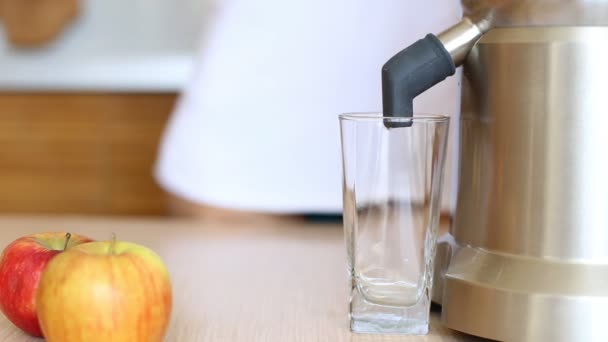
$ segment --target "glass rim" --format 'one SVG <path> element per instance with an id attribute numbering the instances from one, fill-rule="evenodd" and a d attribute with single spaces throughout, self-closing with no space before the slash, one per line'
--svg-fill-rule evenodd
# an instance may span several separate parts
<path id="1" fill-rule="evenodd" d="M 415 113 L 413 117 L 386 117 L 380 112 L 353 112 L 351 113 L 345 113 L 339 115 L 339 120 L 344 121 L 372 121 L 395 122 L 419 122 L 423 123 L 442 122 L 448 122 L 450 118 L 445 115 L 431 114 L 427 114 L 423 113 L 417 114 Z"/>

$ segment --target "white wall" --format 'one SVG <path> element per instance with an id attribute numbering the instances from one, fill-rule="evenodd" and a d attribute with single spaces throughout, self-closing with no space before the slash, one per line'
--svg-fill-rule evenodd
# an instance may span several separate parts
<path id="1" fill-rule="evenodd" d="M 177 90 L 189 75 L 192 59 L 196 51 L 200 32 L 210 8 L 210 0 L 82 0 L 83 10 L 80 16 L 63 34 L 59 39 L 43 48 L 32 50 L 16 49 L 7 44 L 5 39 L 0 40 L 0 88 L 21 89 L 76 89 L 147 90 Z"/>

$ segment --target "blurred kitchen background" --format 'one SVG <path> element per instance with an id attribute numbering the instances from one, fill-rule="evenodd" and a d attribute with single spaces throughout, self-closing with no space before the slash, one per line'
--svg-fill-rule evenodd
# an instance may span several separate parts
<path id="1" fill-rule="evenodd" d="M 166 195 L 155 182 L 152 175 L 159 140 L 178 93 L 190 77 L 202 30 L 215 7 L 210 0 L 0 0 L 0 213 L 65 213 L 90 214 L 164 215 L 168 212 Z"/>

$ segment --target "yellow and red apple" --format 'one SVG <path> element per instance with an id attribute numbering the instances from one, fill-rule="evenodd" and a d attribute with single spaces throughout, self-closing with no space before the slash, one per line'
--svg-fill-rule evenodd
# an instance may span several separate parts
<path id="1" fill-rule="evenodd" d="M 49 262 L 56 256 L 64 251 L 80 244 L 93 241 L 86 237 L 74 234 L 54 232 L 52 233 L 39 233 L 19 238 L 6 247 L 0 259 L 0 309 L 11 322 L 27 333 L 38 337 L 42 336 L 37 316 L 36 294 L 39 284 L 41 274 Z"/>
<path id="2" fill-rule="evenodd" d="M 128 242 L 110 241 L 82 244 L 58 255 L 50 261 L 42 275 L 37 297 L 39 321 L 47 342 L 162 342 L 169 322 L 172 302 L 172 294 L 169 275 L 160 257 L 148 248 Z"/>

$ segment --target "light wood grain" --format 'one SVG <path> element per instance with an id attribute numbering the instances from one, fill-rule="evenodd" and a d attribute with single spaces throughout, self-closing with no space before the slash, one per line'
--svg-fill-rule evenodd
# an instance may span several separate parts
<path id="1" fill-rule="evenodd" d="M 365 342 L 379 341 L 428 342 L 467 342 L 484 340 L 446 330 L 438 322 L 438 314 L 434 312 L 431 333 L 427 336 L 390 336 L 353 334 L 348 330 L 347 309 L 348 289 L 341 227 L 330 225 L 300 225 L 280 226 L 172 220 L 168 219 L 125 219 L 121 220 L 82 218 L 30 218 L 0 217 L 0 247 L 23 235 L 40 231 L 72 231 L 100 239 L 108 239 L 112 232 L 116 232 L 119 239 L 132 241 L 151 247 L 159 253 L 166 263 L 172 278 L 174 295 L 174 305 L 171 324 L 166 341 L 186 342 L 195 341 L 342 341 Z M 23 335 L 0 315 L 0 342 L 28 342 L 41 341 Z"/>

